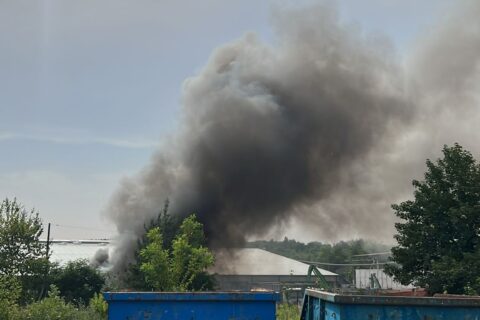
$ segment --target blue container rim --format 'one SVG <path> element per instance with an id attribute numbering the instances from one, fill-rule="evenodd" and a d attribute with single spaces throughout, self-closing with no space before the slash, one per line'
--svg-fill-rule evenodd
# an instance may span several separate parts
<path id="1" fill-rule="evenodd" d="M 390 296 L 351 295 L 345 295 L 310 289 L 305 289 L 305 297 L 314 297 L 326 301 L 339 304 L 358 304 L 381 305 L 387 305 L 410 306 L 414 305 L 421 306 L 434 306 L 455 307 L 459 306 L 468 307 L 480 307 L 480 298 L 476 297 L 427 297 Z"/>
<path id="2" fill-rule="evenodd" d="M 269 301 L 276 302 L 280 300 L 280 294 L 277 292 L 104 292 L 103 295 L 106 301 Z"/>

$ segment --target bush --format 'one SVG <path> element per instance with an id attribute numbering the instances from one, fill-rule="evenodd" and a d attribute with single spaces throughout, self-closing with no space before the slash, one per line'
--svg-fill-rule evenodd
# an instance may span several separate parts
<path id="1" fill-rule="evenodd" d="M 17 319 L 32 320 L 100 320 L 104 319 L 101 314 L 96 313 L 94 309 L 81 306 L 77 308 L 73 305 L 65 302 L 59 295 L 59 291 L 55 286 L 51 286 L 48 297 L 44 299 L 26 306 L 22 311 L 21 317 Z"/>
<path id="2" fill-rule="evenodd" d="M 98 294 L 96 293 L 90 301 L 89 307 L 96 313 L 100 315 L 102 318 L 107 319 L 108 311 L 108 305 L 104 298 L 102 294 Z"/>
<path id="3" fill-rule="evenodd" d="M 194 214 L 184 219 L 178 230 L 177 235 L 172 243 L 171 250 L 164 248 L 164 242 L 160 227 L 154 227 L 147 232 L 145 245 L 139 252 L 140 262 L 139 271 L 143 274 L 146 286 L 152 289 L 162 291 L 202 291 L 211 290 L 214 284 L 211 276 L 206 272 L 207 268 L 214 264 L 214 256 L 208 248 L 204 247 L 205 237 L 202 224 L 198 222 Z"/>
<path id="4" fill-rule="evenodd" d="M 40 241 L 40 237 L 43 232 L 42 222 L 37 211 L 33 210 L 27 211 L 22 204 L 14 200 L 6 199 L 0 202 L 0 274 L 15 277 L 20 281 L 22 290 L 20 297 L 21 302 L 24 303 L 36 299 L 41 295 L 41 291 L 48 266 L 48 259 L 46 251 L 46 244 Z"/>
<path id="5" fill-rule="evenodd" d="M 11 320 L 20 319 L 19 314 L 19 308 L 17 302 L 20 296 L 21 292 L 21 287 L 19 282 L 16 278 L 12 277 L 4 276 L 0 276 L 0 319 L 5 320 Z"/>
<path id="6" fill-rule="evenodd" d="M 52 272 L 53 284 L 58 288 L 60 295 L 64 298 L 66 302 L 75 304 L 77 306 L 87 304 L 93 296 L 101 290 L 105 282 L 104 277 L 99 272 L 99 271 L 89 265 L 88 261 L 84 259 L 71 261 L 63 268 L 58 268 Z"/>
<path id="7" fill-rule="evenodd" d="M 296 320 L 300 318 L 300 312 L 297 306 L 292 304 L 284 303 L 277 305 L 277 320 Z"/>

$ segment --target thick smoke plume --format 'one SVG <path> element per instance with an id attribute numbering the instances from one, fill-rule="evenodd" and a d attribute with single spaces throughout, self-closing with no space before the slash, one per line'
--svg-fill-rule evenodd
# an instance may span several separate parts
<path id="1" fill-rule="evenodd" d="M 478 78 L 478 60 L 480 56 L 479 5 L 471 3 L 471 7 L 477 11 L 465 10 L 467 17 L 460 26 L 448 22 L 412 55 L 407 68 L 401 67 L 387 41 L 379 37 L 367 36 L 355 27 L 341 24 L 334 10 L 326 6 L 275 12 L 273 22 L 277 37 L 273 45 L 265 44 L 252 34 L 216 49 L 207 65 L 198 75 L 185 81 L 183 89 L 182 117 L 180 130 L 154 155 L 151 163 L 136 177 L 125 180 L 111 199 L 106 213 L 117 225 L 119 236 L 111 262 L 119 266 L 131 257 L 137 239 L 144 231 L 143 225 L 160 211 L 166 198 L 170 200 L 171 214 L 183 216 L 194 212 L 205 225 L 210 245 L 220 247 L 240 246 L 249 237 L 266 235 L 273 227 L 286 225 L 293 219 L 306 221 L 322 239 L 336 235 L 391 236 L 393 216 L 388 206 L 410 192 L 409 181 L 422 171 L 425 158 L 436 154 L 442 145 L 471 135 L 470 130 L 460 130 L 460 137 L 451 131 L 444 134 L 441 129 L 453 113 L 472 113 L 473 95 L 469 93 Z M 450 120 L 455 123 L 466 119 L 462 115 Z"/>

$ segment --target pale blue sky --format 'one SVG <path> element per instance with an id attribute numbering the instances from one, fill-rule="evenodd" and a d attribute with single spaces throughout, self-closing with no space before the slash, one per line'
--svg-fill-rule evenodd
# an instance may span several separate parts
<path id="1" fill-rule="evenodd" d="M 16 197 L 28 207 L 37 207 L 45 222 L 70 226 L 93 226 L 94 230 L 76 228 L 54 227 L 53 236 L 57 238 L 84 238 L 109 236 L 113 227 L 101 218 L 101 211 L 122 177 L 132 175 L 145 165 L 163 136 L 175 130 L 179 113 L 182 81 L 202 68 L 215 47 L 242 36 L 245 32 L 252 31 L 268 42 L 275 41 L 269 26 L 271 6 L 302 5 L 311 1 L 299 1 L 207 0 L 203 1 L 117 0 L 0 0 L 0 197 Z M 357 22 L 367 32 L 380 33 L 390 38 L 400 57 L 406 55 L 416 36 L 442 14 L 454 0 L 415 0 L 338 0 L 340 14 L 345 20 Z"/>

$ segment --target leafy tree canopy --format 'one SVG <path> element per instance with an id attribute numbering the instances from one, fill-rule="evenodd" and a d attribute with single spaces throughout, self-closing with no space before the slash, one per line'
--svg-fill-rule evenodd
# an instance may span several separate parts
<path id="1" fill-rule="evenodd" d="M 446 292 L 459 294 L 468 293 L 480 293 L 480 167 L 470 152 L 466 151 L 457 143 L 453 147 L 443 146 L 443 157 L 434 162 L 427 160 L 427 169 L 423 181 L 413 180 L 414 192 L 414 200 L 404 202 L 392 206 L 396 214 L 402 221 L 395 224 L 398 233 L 395 237 L 398 243 L 392 250 L 393 261 L 398 264 L 387 267 L 387 271 L 404 284 L 413 283 L 419 286 L 426 287 L 430 293 Z"/>
<path id="2" fill-rule="evenodd" d="M 12 200 L 6 199 L 0 205 L 0 274 L 5 275 L 9 275 L 22 276 L 36 274 L 43 271 L 47 261 L 46 252 L 46 245 L 40 242 L 39 238 L 43 231 L 42 222 L 37 213 L 33 209 L 28 213 L 22 205 L 18 203 L 16 199 Z"/>
<path id="3" fill-rule="evenodd" d="M 140 270 L 144 277 L 146 283 L 153 289 L 164 291 L 172 290 L 173 284 L 172 278 L 169 275 L 170 268 L 169 263 L 169 251 L 163 248 L 163 238 L 159 228 L 155 227 L 147 232 L 147 239 L 148 243 L 145 248 L 141 249 L 140 254 L 141 260 Z"/>
<path id="4" fill-rule="evenodd" d="M 21 292 L 21 286 L 16 277 L 8 276 L 4 275 L 0 275 L 0 319 L 5 320 L 10 320 L 19 319 L 19 309 L 17 305 L 17 301 L 19 300 Z"/>
<path id="5" fill-rule="evenodd" d="M 150 230 L 157 228 L 161 235 L 162 243 L 162 248 L 171 251 L 172 243 L 179 228 L 181 221 L 175 217 L 170 215 L 168 211 L 169 207 L 169 200 L 167 199 L 164 204 L 164 206 L 155 218 L 150 221 L 148 225 L 144 225 L 145 233 L 143 237 L 138 240 L 137 247 L 135 254 L 135 260 L 128 267 L 124 275 L 114 275 L 110 274 L 109 276 L 114 276 L 112 284 L 119 287 L 127 287 L 139 290 L 147 290 L 152 289 L 145 281 L 145 276 L 140 270 L 140 250 L 146 246 L 147 242 L 151 242 L 148 235 Z"/>
<path id="6" fill-rule="evenodd" d="M 164 241 L 161 231 L 159 227 L 154 227 L 147 232 L 147 242 L 145 247 L 140 250 L 140 270 L 144 276 L 146 284 L 152 289 L 164 291 L 184 291 L 188 290 L 192 291 L 212 289 L 213 285 L 212 278 L 206 273 L 206 269 L 214 263 L 214 255 L 204 246 L 205 238 L 202 224 L 198 222 L 195 215 L 191 215 L 184 220 L 181 225 L 175 238 L 172 242 L 172 249 L 165 249 L 163 245 Z"/>
<path id="7" fill-rule="evenodd" d="M 86 305 L 96 293 L 100 292 L 105 282 L 104 278 L 97 269 L 89 265 L 88 260 L 84 259 L 80 259 L 68 262 L 66 266 L 61 268 L 52 268 L 51 273 L 52 282 L 59 291 L 59 294 L 63 297 L 66 302 L 75 304 L 76 305 Z"/>
<path id="8" fill-rule="evenodd" d="M 46 244 L 39 241 L 43 230 L 42 223 L 38 213 L 34 210 L 27 211 L 16 199 L 12 200 L 6 199 L 0 203 L 0 275 L 15 277 L 21 283 L 22 293 L 20 299 L 23 303 L 36 299 L 42 294 L 42 288 L 48 268 L 49 263 L 46 250 Z"/>

